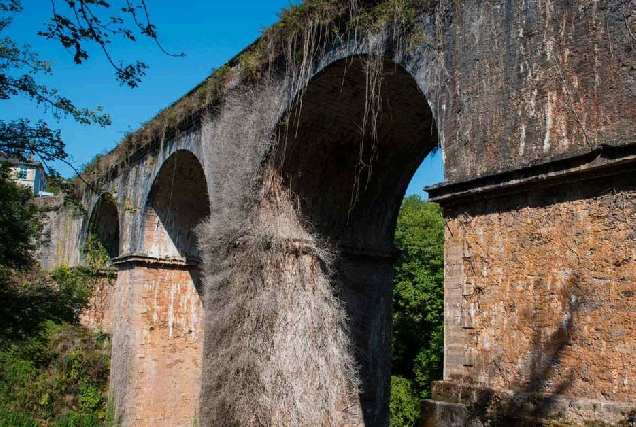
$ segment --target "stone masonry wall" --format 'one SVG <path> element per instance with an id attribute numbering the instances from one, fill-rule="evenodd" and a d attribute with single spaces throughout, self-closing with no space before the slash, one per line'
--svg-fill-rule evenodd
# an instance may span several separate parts
<path id="1" fill-rule="evenodd" d="M 446 209 L 446 324 L 445 381 L 512 391 L 518 393 L 553 393 L 568 397 L 630 403 L 636 401 L 636 367 L 634 363 L 636 327 L 636 182 L 631 174 L 618 178 L 564 188 L 549 188 L 507 198 L 484 200 L 462 209 L 450 207 Z"/>
<path id="2" fill-rule="evenodd" d="M 93 289 L 91 297 L 87 308 L 83 310 L 80 316 L 80 321 L 82 325 L 87 327 L 92 330 L 101 330 L 112 335 L 113 327 L 113 318 L 115 314 L 114 310 L 116 275 L 114 272 L 109 272 L 100 277 Z"/>
<path id="3" fill-rule="evenodd" d="M 444 88 L 438 98 L 429 99 L 434 105 L 444 151 L 446 180 L 453 182 L 542 162 L 555 157 L 584 152 L 603 144 L 620 145 L 632 142 L 636 120 L 635 98 L 636 92 L 636 4 L 626 1 L 559 1 L 555 0 L 509 1 L 486 0 L 472 2 L 440 1 L 436 10 L 434 33 L 429 36 L 431 46 L 439 51 L 439 67 Z"/>
<path id="4" fill-rule="evenodd" d="M 197 418 L 201 372 L 202 330 L 202 304 L 194 283 L 198 281 L 198 272 L 177 268 L 138 265 L 133 268 L 123 266 L 118 273 L 113 341 L 111 386 L 114 391 L 117 411 L 125 425 L 145 426 L 192 425 Z"/>
<path id="5" fill-rule="evenodd" d="M 41 246 L 39 256 L 42 267 L 47 270 L 51 270 L 65 263 L 72 266 L 78 265 L 82 256 L 80 239 L 81 239 L 84 216 L 69 206 L 64 206 L 62 197 L 56 197 L 54 198 L 39 198 L 35 200 L 43 210 L 41 217 L 43 229 Z"/>

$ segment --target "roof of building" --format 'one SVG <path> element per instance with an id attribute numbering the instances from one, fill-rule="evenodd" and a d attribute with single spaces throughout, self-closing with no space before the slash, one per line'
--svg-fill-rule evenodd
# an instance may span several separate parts
<path id="1" fill-rule="evenodd" d="M 38 167 L 44 169 L 42 163 L 31 158 L 26 160 L 0 152 L 0 163 L 8 163 L 15 166 L 21 166 L 21 165 L 34 167 Z"/>

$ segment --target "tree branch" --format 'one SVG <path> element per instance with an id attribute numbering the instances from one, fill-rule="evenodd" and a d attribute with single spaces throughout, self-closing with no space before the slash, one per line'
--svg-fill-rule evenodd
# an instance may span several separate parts
<path id="1" fill-rule="evenodd" d="M 74 49 L 74 62 L 81 64 L 90 57 L 84 46 L 86 42 L 97 44 L 115 71 L 116 77 L 119 82 L 133 88 L 138 86 L 148 67 L 144 62 L 138 61 L 127 64 L 120 63 L 112 55 L 108 47 L 112 38 L 119 37 L 132 41 L 137 41 L 133 31 L 125 25 L 125 16 L 130 17 L 141 35 L 152 39 L 161 51 L 168 56 L 181 57 L 184 53 L 174 54 L 167 51 L 159 41 L 155 25 L 151 22 L 145 0 L 125 0 L 125 7 L 121 8 L 121 14 L 105 17 L 98 13 L 99 9 L 110 9 L 110 4 L 103 0 L 63 0 L 68 9 L 66 13 L 60 11 L 58 4 L 61 0 L 51 0 L 53 16 L 45 29 L 37 33 L 48 39 L 57 39 L 66 49 Z M 146 23 L 141 22 L 138 15 L 138 10 L 143 10 Z"/>

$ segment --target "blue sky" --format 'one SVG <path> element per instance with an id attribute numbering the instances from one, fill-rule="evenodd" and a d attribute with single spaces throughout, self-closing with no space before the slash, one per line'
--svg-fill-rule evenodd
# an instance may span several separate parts
<path id="1" fill-rule="evenodd" d="M 72 55 L 57 42 L 44 40 L 35 34 L 51 16 L 50 2 L 23 0 L 24 10 L 4 33 L 21 44 L 26 43 L 53 65 L 53 76 L 46 76 L 42 81 L 76 102 L 77 106 L 93 108 L 99 105 L 111 116 L 113 124 L 106 128 L 79 125 L 69 120 L 63 120 L 59 124 L 73 163 L 78 167 L 89 162 L 95 155 L 109 151 L 129 132 L 133 132 L 162 109 L 168 106 L 257 38 L 262 30 L 276 21 L 278 12 L 290 4 L 290 0 L 203 0 L 186 2 L 171 0 L 147 0 L 151 17 L 159 32 L 162 44 L 169 52 L 186 54 L 185 58 L 174 58 L 162 54 L 150 40 L 140 40 L 136 42 L 116 41 L 112 48 L 113 56 L 125 62 L 137 59 L 147 63 L 150 68 L 140 86 L 135 89 L 120 86 L 115 80 L 113 69 L 96 49 L 91 49 L 89 61 L 79 67 L 72 63 Z M 442 181 L 441 151 L 425 160 L 413 179 L 406 194 L 424 194 L 421 187 Z M 0 104 L 0 116 L 7 120 L 20 117 L 38 118 L 45 117 L 52 120 L 45 110 L 24 99 L 15 98 Z M 66 177 L 72 176 L 72 169 L 62 164 L 54 164 L 55 168 Z M 120 7 L 120 0 L 111 0 L 112 7 Z"/>

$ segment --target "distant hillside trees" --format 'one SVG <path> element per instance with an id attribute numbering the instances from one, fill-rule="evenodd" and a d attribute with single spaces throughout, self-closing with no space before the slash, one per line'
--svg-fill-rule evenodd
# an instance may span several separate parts
<path id="1" fill-rule="evenodd" d="M 26 202 L 32 197 L 30 190 L 14 183 L 10 178 L 10 169 L 9 165 L 0 164 L 0 286 L 2 286 L 5 270 L 9 268 L 23 270 L 32 267 L 35 263 L 33 252 L 36 247 L 40 232 L 37 209 Z"/>

